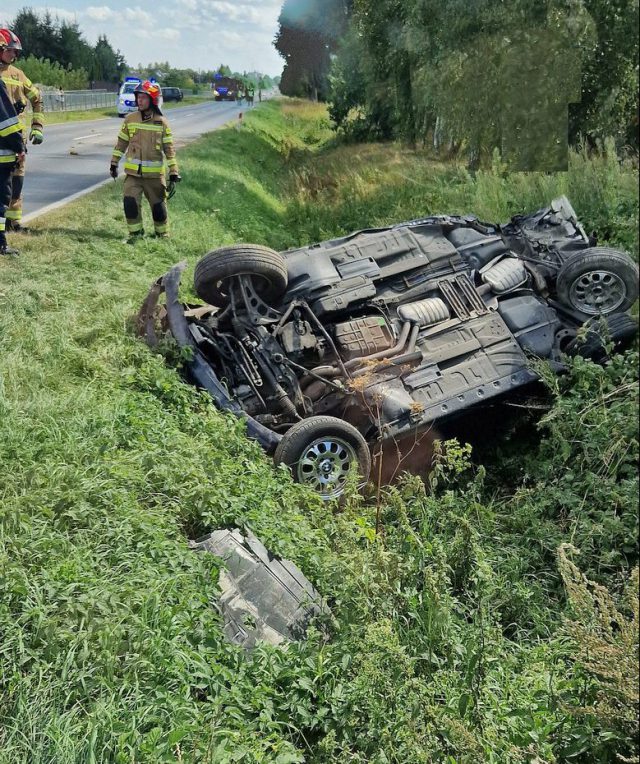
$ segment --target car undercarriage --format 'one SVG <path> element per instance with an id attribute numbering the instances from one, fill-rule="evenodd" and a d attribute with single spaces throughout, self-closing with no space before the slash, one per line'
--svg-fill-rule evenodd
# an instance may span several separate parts
<path id="1" fill-rule="evenodd" d="M 439 422 L 538 380 L 533 359 L 544 359 L 555 371 L 563 370 L 565 354 L 580 353 L 601 361 L 608 340 L 619 347 L 635 338 L 638 326 L 627 312 L 638 297 L 638 267 L 626 253 L 598 246 L 593 236 L 587 236 L 567 198 L 561 197 L 533 214 L 515 216 L 505 225 L 481 223 L 475 216 L 436 215 L 383 228 L 358 231 L 348 236 L 280 253 L 262 246 L 243 244 L 211 251 L 196 264 L 194 289 L 205 304 L 183 304 L 178 291 L 185 263 L 178 264 L 155 282 L 139 314 L 140 329 L 150 345 L 157 346 L 160 334 L 170 334 L 180 346 L 189 348 L 188 377 L 211 394 L 218 407 L 246 419 L 249 437 L 256 438 L 277 463 L 289 465 L 297 481 L 309 485 L 327 499 L 339 497 L 353 468 L 368 478 L 373 444 L 398 443 L 417 436 Z"/>

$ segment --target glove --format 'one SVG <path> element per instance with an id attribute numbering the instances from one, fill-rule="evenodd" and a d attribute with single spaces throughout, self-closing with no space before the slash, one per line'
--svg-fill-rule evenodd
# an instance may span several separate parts
<path id="1" fill-rule="evenodd" d="M 177 173 L 171 173 L 169 177 L 169 184 L 167 196 L 167 199 L 171 199 L 175 195 L 176 189 L 176 185 L 182 180 L 180 175 Z"/>
<path id="2" fill-rule="evenodd" d="M 35 145 L 39 145 L 43 143 L 44 138 L 43 134 L 41 130 L 36 128 L 32 128 L 29 135 L 29 140 Z"/>
<path id="3" fill-rule="evenodd" d="M 118 174 L 118 165 L 114 164 L 110 164 L 110 169 L 109 171 L 111 176 L 114 180 L 117 178 Z"/>

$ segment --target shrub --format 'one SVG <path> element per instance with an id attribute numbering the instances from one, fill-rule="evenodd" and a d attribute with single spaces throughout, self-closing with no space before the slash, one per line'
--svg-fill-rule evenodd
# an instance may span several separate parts
<path id="1" fill-rule="evenodd" d="M 65 68 L 57 62 L 48 59 L 36 58 L 32 54 L 20 62 L 20 67 L 32 82 L 42 85 L 61 87 L 66 90 L 84 89 L 88 87 L 88 73 L 83 69 Z"/>

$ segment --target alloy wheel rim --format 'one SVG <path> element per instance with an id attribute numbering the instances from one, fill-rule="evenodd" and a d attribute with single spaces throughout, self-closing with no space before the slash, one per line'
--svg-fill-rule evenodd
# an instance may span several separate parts
<path id="1" fill-rule="evenodd" d="M 310 487 L 322 495 L 324 499 L 336 498 L 342 493 L 350 471 L 357 462 L 357 454 L 355 448 L 342 438 L 330 436 L 317 439 L 307 446 L 296 466 L 296 476 L 298 481 Z"/>
<path id="2" fill-rule="evenodd" d="M 571 301 L 574 307 L 586 314 L 593 315 L 612 313 L 624 303 L 627 291 L 624 282 L 617 274 L 604 270 L 596 270 L 586 272 L 574 280 L 571 286 L 570 293 Z"/>

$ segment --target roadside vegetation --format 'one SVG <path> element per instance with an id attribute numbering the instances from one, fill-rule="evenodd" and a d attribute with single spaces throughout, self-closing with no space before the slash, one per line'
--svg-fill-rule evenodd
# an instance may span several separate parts
<path id="1" fill-rule="evenodd" d="M 524 412 L 505 423 L 497 440 L 474 452 L 461 441 L 442 445 L 428 487 L 413 479 L 383 490 L 378 501 L 350 495 L 341 507 L 324 505 L 271 464 L 238 422 L 217 412 L 206 396 L 183 382 L 174 367 L 134 336 L 132 319 L 153 280 L 181 258 L 189 263 L 182 286 L 188 296 L 194 263 L 208 249 L 242 240 L 284 248 L 364 228 L 439 212 L 473 212 L 492 222 L 541 205 L 566 192 L 587 229 L 638 256 L 637 165 L 617 158 L 612 144 L 596 155 L 572 150 L 567 174 L 508 174 L 499 159 L 477 173 L 394 143 L 339 145 L 323 106 L 286 100 L 265 103 L 250 112 L 242 128 L 230 127 L 206 136 L 180 153 L 183 181 L 170 205 L 172 239 L 126 246 L 119 184 L 111 185 L 35 223 L 32 236 L 14 237 L 23 255 L 0 263 L 0 755 L 1 764 L 130 762 L 386 764 L 503 764 L 637 761 L 638 711 L 638 403 L 637 348 L 601 367 L 577 358 L 562 379 L 541 371 L 552 407 L 540 418 Z M 326 598 L 332 613 L 327 642 L 319 632 L 285 650 L 262 646 L 248 656 L 223 641 L 219 617 L 209 603 L 216 594 L 216 560 L 189 552 L 186 541 L 214 528 L 247 524 L 274 552 L 293 559 Z"/>
<path id="2" fill-rule="evenodd" d="M 47 112 L 45 116 L 46 125 L 57 124 L 65 122 L 85 121 L 103 118 L 118 117 L 116 107 L 108 108 L 98 108 L 93 109 L 78 111 Z M 203 97 L 193 96 L 185 96 L 182 101 L 172 101 L 164 103 L 163 108 L 163 112 L 177 107 L 200 104 L 207 100 Z M 116 99 L 116 95 L 114 92 L 113 96 L 114 104 Z"/>
<path id="3" fill-rule="evenodd" d="M 486 166 L 496 146 L 514 170 L 566 170 L 567 142 L 576 149 L 583 140 L 593 147 L 608 137 L 614 140 L 620 153 L 638 150 L 638 108 L 639 6 L 637 0 L 504 0 L 499 3 L 465 3 L 449 0 L 283 0 L 275 46 L 286 61 L 280 86 L 283 94 L 327 101 L 339 133 L 355 141 L 397 138 L 412 144 L 427 144 L 464 159 L 472 166 Z"/>

